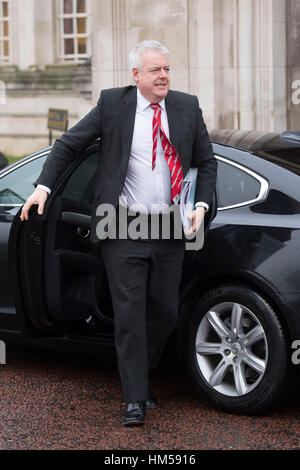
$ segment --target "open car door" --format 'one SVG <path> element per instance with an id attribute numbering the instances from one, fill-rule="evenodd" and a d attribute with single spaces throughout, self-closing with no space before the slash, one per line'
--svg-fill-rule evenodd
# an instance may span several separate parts
<path id="1" fill-rule="evenodd" d="M 36 206 L 31 208 L 28 221 L 21 222 L 18 213 L 15 218 L 10 231 L 9 248 L 9 256 L 10 278 L 13 288 L 16 311 L 22 332 L 27 336 L 48 336 L 63 335 L 77 331 L 83 332 L 87 321 L 91 316 L 96 319 L 97 335 L 113 337 L 113 318 L 112 305 L 104 266 L 98 244 L 90 241 L 91 214 L 94 188 L 98 167 L 98 144 L 94 144 L 75 160 L 62 176 L 48 198 L 42 216 L 38 215 Z M 215 198 L 205 218 L 205 237 L 216 210 Z M 184 264 L 189 267 L 196 252 L 187 251 Z"/>
<path id="2" fill-rule="evenodd" d="M 99 245 L 90 241 L 91 212 L 95 181 L 98 165 L 98 145 L 94 144 L 80 157 L 76 158 L 48 197 L 43 216 L 37 215 L 37 206 L 31 208 L 28 221 L 21 222 L 19 217 L 20 213 L 16 216 L 11 229 L 9 243 L 9 254 L 10 276 L 14 291 L 14 295 L 17 314 L 23 333 L 28 336 L 62 335 L 72 329 L 76 323 L 84 323 L 95 310 L 95 288 L 96 276 L 104 276 L 104 269 L 98 256 Z M 98 278 L 97 284 L 107 292 L 108 288 L 104 278 L 102 283 Z"/>

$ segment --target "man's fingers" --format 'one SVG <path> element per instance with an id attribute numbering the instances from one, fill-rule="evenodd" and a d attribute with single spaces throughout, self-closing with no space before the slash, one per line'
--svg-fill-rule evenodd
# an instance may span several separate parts
<path id="1" fill-rule="evenodd" d="M 21 215 L 20 217 L 21 221 L 28 220 L 28 213 L 30 208 L 34 205 L 38 205 L 38 214 L 41 215 L 43 214 L 44 210 L 45 203 L 47 199 L 47 192 L 41 189 L 38 189 L 30 196 L 24 204 L 22 210 Z"/>
<path id="2" fill-rule="evenodd" d="M 34 203 L 30 201 L 26 201 L 23 207 L 22 211 L 21 220 L 28 220 L 29 214 L 28 216 L 29 211 L 33 204 Z"/>
<path id="3" fill-rule="evenodd" d="M 191 224 L 188 230 L 185 232 L 187 236 L 189 236 L 195 231 L 194 227 L 194 223 L 195 217 L 194 219 L 194 214 L 190 214 L 188 217 L 188 218 L 191 222 Z"/>
<path id="4" fill-rule="evenodd" d="M 39 202 L 38 209 L 38 214 L 41 215 L 42 215 L 44 210 L 44 206 L 45 202 L 43 201 L 44 202 Z"/>
<path id="5" fill-rule="evenodd" d="M 197 218 L 196 220 L 196 215 L 197 214 L 193 213 L 188 216 L 189 220 L 190 218 L 191 224 L 190 228 L 191 232 L 197 231 L 196 230 L 196 224 Z"/>
<path id="6" fill-rule="evenodd" d="M 188 214 L 188 218 L 191 222 L 190 228 L 186 231 L 186 235 L 188 236 L 196 232 L 200 229 L 202 219 L 201 214 L 199 211 L 193 211 L 189 216 Z"/>
<path id="7" fill-rule="evenodd" d="M 192 225 L 193 231 L 194 233 L 197 229 L 197 217 L 198 216 L 194 215 Z"/>
<path id="8" fill-rule="evenodd" d="M 21 221 L 26 220 L 28 220 L 28 213 L 30 206 L 28 208 L 28 202 L 25 202 L 25 204 L 23 206 L 21 214 Z"/>

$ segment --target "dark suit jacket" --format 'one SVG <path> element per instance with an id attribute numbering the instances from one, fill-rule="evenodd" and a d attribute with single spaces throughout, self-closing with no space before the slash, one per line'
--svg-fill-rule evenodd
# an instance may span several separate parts
<path id="1" fill-rule="evenodd" d="M 71 159 L 100 136 L 100 147 L 99 168 L 95 185 L 94 208 L 101 203 L 118 204 L 126 175 L 132 140 L 137 102 L 137 89 L 133 86 L 103 90 L 96 106 L 72 128 L 56 141 L 39 177 L 35 184 L 41 184 L 52 188 L 62 172 L 67 166 Z M 171 141 L 178 151 L 183 170 L 184 177 L 191 166 L 198 167 L 198 173 L 195 200 L 210 204 L 215 186 L 217 165 L 199 105 L 197 97 L 188 94 L 170 90 L 165 100 Z M 95 210 L 92 210 L 92 238 L 95 242 Z"/>

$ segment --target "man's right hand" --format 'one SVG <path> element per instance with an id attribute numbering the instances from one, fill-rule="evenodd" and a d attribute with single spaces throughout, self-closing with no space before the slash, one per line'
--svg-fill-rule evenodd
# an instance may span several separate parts
<path id="1" fill-rule="evenodd" d="M 48 195 L 47 191 L 46 191 L 42 189 L 36 189 L 28 198 L 24 204 L 22 210 L 21 215 L 20 217 L 21 221 L 28 220 L 28 213 L 30 208 L 34 205 L 38 205 L 38 214 L 41 215 L 43 214 L 45 202 L 46 202 Z"/>

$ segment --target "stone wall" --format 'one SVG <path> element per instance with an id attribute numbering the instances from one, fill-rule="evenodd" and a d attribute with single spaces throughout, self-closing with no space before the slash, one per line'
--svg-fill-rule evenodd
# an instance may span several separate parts
<path id="1" fill-rule="evenodd" d="M 5 104 L 0 104 L 0 151 L 12 155 L 25 155 L 47 146 L 49 142 L 49 132 L 47 128 L 48 108 L 68 109 L 69 113 L 69 128 L 90 110 L 92 103 L 92 80 L 91 63 L 77 65 L 59 64 L 58 55 L 58 47 L 56 37 L 57 18 L 56 1 L 32 0 L 11 0 L 11 22 L 10 26 L 12 31 L 11 45 L 12 51 L 12 66 L 6 66 L 0 67 L 0 81 L 5 84 Z M 60 136 L 59 132 L 54 132 L 54 137 Z"/>
<path id="2" fill-rule="evenodd" d="M 91 69 L 90 65 L 70 66 L 56 66 L 52 65 L 41 69 L 32 66 L 29 70 L 20 70 L 15 67 L 4 67 L 0 72 L 0 78 L 6 85 L 6 104 L 0 107 L 0 151 L 12 155 L 25 155 L 44 147 L 48 145 L 49 139 L 49 132 L 47 128 L 48 108 L 67 109 L 69 112 L 69 128 L 73 125 L 91 109 Z M 57 137 L 62 133 L 54 131 L 52 136 Z"/>
<path id="3" fill-rule="evenodd" d="M 101 89 L 126 85 L 131 81 L 128 66 L 128 53 L 137 42 L 146 39 L 155 39 L 165 43 L 171 53 L 171 87 L 197 95 L 209 129 L 218 128 L 253 129 L 264 131 L 277 131 L 300 128 L 300 0 L 163 0 L 91 0 L 92 10 L 92 62 L 80 65 L 59 64 L 58 56 L 56 0 L 22 0 L 22 9 L 19 0 L 11 0 L 12 10 L 12 67 L 0 67 L 0 150 L 12 154 L 26 154 L 48 144 L 47 115 L 50 106 L 69 110 L 70 126 L 79 120 L 97 101 Z M 3 95 L 1 79 L 6 83 L 6 105 L 1 104 Z"/>
<path id="4" fill-rule="evenodd" d="M 127 61 L 129 50 L 139 41 L 147 39 L 155 39 L 164 43 L 171 52 L 171 82 L 174 89 L 190 92 L 197 95 L 209 128 L 218 127 L 254 129 L 265 131 L 282 130 L 286 129 L 286 0 L 166 0 L 162 2 L 157 0 L 93 0 L 93 102 L 97 99 L 102 88 L 125 85 L 129 83 L 129 73 Z"/>
<path id="5" fill-rule="evenodd" d="M 300 4 L 299 0 L 289 0 L 287 3 L 287 23 L 289 26 L 287 29 L 287 98 L 287 128 L 290 130 L 300 130 Z"/>
<path id="6" fill-rule="evenodd" d="M 94 102 L 98 99 L 100 90 L 117 86 L 124 86 L 130 84 L 130 75 L 128 67 L 128 54 L 137 42 L 148 39 L 155 39 L 167 45 L 171 53 L 172 87 L 184 91 L 189 91 L 188 23 L 188 4 L 187 0 L 146 0 L 96 0 L 92 0 L 93 22 L 92 26 L 93 36 L 92 48 L 93 52 L 92 62 L 93 74 L 93 98 Z"/>

